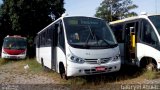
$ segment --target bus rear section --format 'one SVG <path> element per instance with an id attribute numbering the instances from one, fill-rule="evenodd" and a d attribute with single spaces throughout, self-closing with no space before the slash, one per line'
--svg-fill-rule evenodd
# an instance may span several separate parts
<path id="1" fill-rule="evenodd" d="M 77 16 L 66 16 L 60 18 L 54 22 L 49 25 L 41 31 L 38 33 L 36 43 L 36 55 L 37 61 L 43 65 L 45 67 L 47 67 L 59 73 L 62 77 L 64 76 L 68 77 L 69 76 L 76 76 L 89 75 L 107 73 L 119 71 L 121 66 L 120 55 L 119 47 L 117 43 L 111 30 L 104 20 L 96 18 L 91 17 Z"/>
<path id="2" fill-rule="evenodd" d="M 149 15 L 145 14 L 147 15 L 142 15 L 134 17 L 127 18 L 125 19 L 112 22 L 110 24 L 119 44 L 121 52 L 122 62 L 122 64 L 136 65 L 143 68 L 148 69 L 155 70 L 160 69 L 160 35 L 159 37 L 160 31 L 160 15 Z"/>
<path id="3" fill-rule="evenodd" d="M 3 43 L 2 50 L 1 54 L 2 58 L 7 59 L 25 59 L 26 58 L 27 46 L 27 39 L 24 37 L 20 37 L 22 36 L 13 35 L 15 36 L 6 36 L 4 39 Z"/>

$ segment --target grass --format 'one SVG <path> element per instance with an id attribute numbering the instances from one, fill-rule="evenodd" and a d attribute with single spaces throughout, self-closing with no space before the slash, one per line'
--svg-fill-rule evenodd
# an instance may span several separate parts
<path id="1" fill-rule="evenodd" d="M 108 88 L 111 87 L 115 87 L 110 85 L 113 84 L 133 84 L 133 81 L 135 82 L 134 84 L 136 84 L 136 82 L 140 82 L 144 80 L 145 79 L 149 79 L 160 78 L 160 73 L 149 71 L 145 71 L 138 69 L 140 68 L 129 66 L 123 66 L 119 72 L 110 73 L 106 74 L 97 75 L 85 76 L 74 77 L 70 77 L 69 80 L 62 80 L 59 74 L 53 71 L 54 70 L 50 70 L 44 71 L 44 70 L 40 64 L 33 58 L 34 59 L 19 60 L 13 61 L 15 60 L 8 60 L 0 59 L 0 66 L 10 64 L 14 64 L 18 65 L 18 68 L 23 70 L 24 72 L 24 66 L 27 65 L 29 66 L 29 69 L 26 70 L 28 73 L 37 74 L 49 77 L 54 80 L 59 84 L 65 85 L 69 85 L 72 87 L 70 88 L 77 89 L 82 88 L 93 89 L 104 88 L 104 87 Z"/>
<path id="2" fill-rule="evenodd" d="M 41 72 L 42 70 L 42 68 L 40 64 L 38 63 L 37 62 L 35 59 L 31 59 L 19 60 L 13 60 L 1 59 L 0 57 L 0 63 L 1 67 L 3 65 L 11 64 L 15 64 L 18 66 L 16 67 L 24 68 L 25 65 L 28 65 L 29 66 L 29 70 L 35 72 Z"/>
<path id="3" fill-rule="evenodd" d="M 146 71 L 145 70 L 142 76 L 144 76 L 144 78 L 149 80 L 154 79 L 157 77 L 158 72 L 153 71 L 149 70 Z"/>
<path id="4" fill-rule="evenodd" d="M 5 65 L 11 63 L 15 62 L 12 60 L 7 60 L 0 58 L 0 66 Z"/>
<path id="5" fill-rule="evenodd" d="M 37 72 L 35 73 L 40 72 L 41 72 L 43 68 L 42 67 L 35 59 L 28 59 L 24 62 L 26 62 L 26 66 L 28 64 L 30 71 Z"/>
<path id="6" fill-rule="evenodd" d="M 86 76 L 78 77 L 74 77 L 68 80 L 67 83 L 69 83 L 73 89 L 85 88 L 90 89 L 95 89 L 95 90 L 100 88 L 104 89 L 105 88 L 117 88 L 117 90 L 119 86 L 116 85 L 123 84 L 139 84 L 145 80 L 143 79 L 151 79 L 158 78 L 160 77 L 160 73 L 158 73 L 159 77 L 157 77 L 157 72 L 147 71 L 145 72 L 137 67 L 124 66 L 119 72 L 110 73 L 106 74 L 96 75 Z"/>

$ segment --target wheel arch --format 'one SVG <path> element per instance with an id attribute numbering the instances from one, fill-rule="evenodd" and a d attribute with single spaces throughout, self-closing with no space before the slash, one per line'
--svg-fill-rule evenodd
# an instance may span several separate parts
<path id="1" fill-rule="evenodd" d="M 58 72 L 59 74 L 61 69 L 59 68 L 62 68 L 66 71 L 64 64 L 61 60 L 58 64 Z"/>
<path id="2" fill-rule="evenodd" d="M 156 59 L 155 59 L 152 57 L 145 57 L 147 56 L 143 57 L 140 59 L 139 65 L 140 67 L 144 67 L 151 62 L 155 64 L 157 68 L 158 63 L 157 65 L 157 63 Z"/>

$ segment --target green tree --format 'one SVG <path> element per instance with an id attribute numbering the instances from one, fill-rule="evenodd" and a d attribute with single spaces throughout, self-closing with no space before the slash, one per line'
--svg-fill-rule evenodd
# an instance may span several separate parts
<path id="1" fill-rule="evenodd" d="M 6 14 L 5 16 L 3 13 L 2 5 L 0 5 L 0 50 L 1 50 L 1 45 L 2 47 L 3 40 L 6 35 L 10 33 L 10 31 L 9 33 L 11 26 L 9 25 L 11 24 L 7 22 Z M 0 52 L 1 52 L 1 51 L 0 51 Z"/>
<path id="2" fill-rule="evenodd" d="M 128 17 L 134 16 L 138 15 L 134 12 L 130 10 L 132 10 L 138 7 L 137 5 L 133 4 L 131 0 L 106 0 L 102 1 L 102 2 L 98 8 L 95 15 L 97 17 L 102 18 L 110 22 L 111 21 L 112 21 L 125 18 Z"/>
<path id="3" fill-rule="evenodd" d="M 31 46 L 28 47 L 32 47 L 33 45 L 34 38 L 38 32 L 53 21 L 51 18 L 51 15 L 53 15 L 56 17 L 54 18 L 59 18 L 64 12 L 65 11 L 64 6 L 64 0 L 3 0 L 3 4 L 1 5 L 2 15 L 2 23 L 1 27 L 0 32 L 6 32 L 2 34 L 20 35 L 25 36 L 28 38 L 28 41 L 31 44 L 27 44 Z"/>
<path id="4" fill-rule="evenodd" d="M 31 35 L 34 35 L 40 30 L 50 23 L 52 22 L 51 17 L 48 16 L 52 13 L 55 14 L 56 18 L 60 17 L 63 12 L 64 14 L 65 9 L 63 8 L 64 0 L 3 0 L 2 8 L 3 10 L 3 14 L 6 15 L 7 21 L 9 23 L 11 23 L 12 28 L 10 29 L 14 31 L 13 34 Z"/>

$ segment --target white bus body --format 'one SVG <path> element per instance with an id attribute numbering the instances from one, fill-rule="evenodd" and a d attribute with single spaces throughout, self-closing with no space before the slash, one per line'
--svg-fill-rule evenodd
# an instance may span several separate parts
<path id="1" fill-rule="evenodd" d="M 71 76 L 75 76 L 88 75 L 105 73 L 114 72 L 119 70 L 121 65 L 119 47 L 115 39 L 111 30 L 104 20 L 99 19 L 97 18 L 78 16 L 65 16 L 58 19 L 46 27 L 37 34 L 36 41 L 36 58 L 39 63 L 48 68 L 54 70 L 62 75 Z"/>
<path id="2" fill-rule="evenodd" d="M 122 62 L 124 64 L 133 64 L 143 68 L 160 69 L 160 15 L 150 15 L 144 14 L 142 15 L 128 18 L 116 21 L 110 22 L 110 25 L 116 37 L 120 47 L 120 50 Z"/>
<path id="3" fill-rule="evenodd" d="M 3 43 L 2 50 L 1 54 L 2 58 L 7 59 L 25 59 L 26 58 L 27 48 L 27 39 L 24 37 L 19 36 L 15 35 L 13 36 L 6 36 L 4 39 Z"/>

